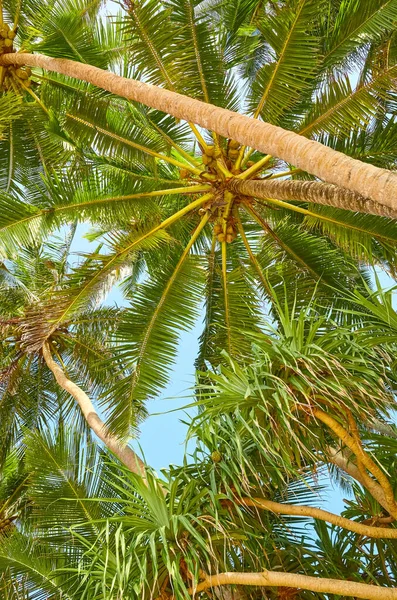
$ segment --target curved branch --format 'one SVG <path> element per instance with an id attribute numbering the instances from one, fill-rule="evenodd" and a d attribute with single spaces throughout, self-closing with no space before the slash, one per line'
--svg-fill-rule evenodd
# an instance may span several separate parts
<path id="1" fill-rule="evenodd" d="M 234 139 L 241 144 L 254 148 L 264 153 L 279 157 L 285 161 L 324 180 L 361 194 L 376 202 L 397 210 L 397 174 L 354 159 L 319 143 L 287 130 L 180 94 L 139 81 L 121 77 L 93 66 L 66 59 L 58 59 L 39 54 L 19 53 L 10 53 L 0 56 L 0 66 L 15 65 L 27 65 L 55 72 L 84 81 L 125 98 L 137 101 L 178 118 L 195 123 L 224 137 Z"/>
<path id="2" fill-rule="evenodd" d="M 265 510 L 284 515 L 308 517 L 324 521 L 353 532 L 363 536 L 380 539 L 397 539 L 397 529 L 391 529 L 366 525 L 340 516 L 325 510 L 308 506 L 285 504 L 267 500 L 260 498 L 245 498 L 241 499 L 237 499 L 237 503 L 246 506 L 261 508 Z"/>
<path id="3" fill-rule="evenodd" d="M 349 433 L 330 415 L 319 409 L 313 409 L 311 414 L 329 427 L 356 456 L 359 461 L 363 464 L 366 469 L 375 476 L 379 483 L 373 482 L 374 487 L 379 485 L 383 491 L 388 505 L 388 510 L 393 517 L 397 518 L 397 505 L 391 485 L 384 473 L 378 466 Z M 368 489 L 368 482 L 366 476 L 366 486 Z"/>
<path id="4" fill-rule="evenodd" d="M 351 458 L 344 453 L 342 449 L 337 449 L 329 446 L 327 449 L 328 454 L 327 457 L 327 461 L 333 464 L 343 471 L 363 486 L 363 488 L 367 489 L 376 501 L 389 513 L 389 507 L 383 491 L 380 486 L 376 486 L 375 482 L 370 478 L 368 477 L 369 481 L 363 478 L 362 474 L 355 463 L 351 459 Z"/>
<path id="5" fill-rule="evenodd" d="M 225 585 L 239 585 L 269 587 L 286 587 L 307 590 L 325 594 L 332 594 L 369 600 L 397 600 L 397 588 L 388 588 L 351 581 L 326 578 L 320 578 L 299 574 L 274 571 L 266 571 L 257 573 L 228 572 L 210 576 L 203 581 L 199 583 L 195 587 L 189 588 L 188 592 L 192 595 L 213 587 Z"/>
<path id="6" fill-rule="evenodd" d="M 290 180 L 278 181 L 268 179 L 244 181 L 240 178 L 233 178 L 229 184 L 231 189 L 237 193 L 248 196 L 266 199 L 271 198 L 289 201 L 305 201 L 346 210 L 363 213 L 383 216 L 395 219 L 397 218 L 397 210 L 381 204 L 348 189 L 322 182 Z"/>
<path id="7" fill-rule="evenodd" d="M 85 419 L 88 425 L 98 437 L 115 455 L 119 460 L 133 472 L 145 478 L 146 470 L 144 463 L 141 459 L 130 447 L 123 445 L 119 439 L 111 433 L 107 427 L 97 414 L 92 402 L 85 392 L 76 384 L 69 379 L 58 364 L 54 360 L 51 354 L 47 341 L 43 346 L 42 351 L 44 359 L 48 367 L 52 372 L 58 384 L 66 391 L 71 394 L 78 404 Z"/>

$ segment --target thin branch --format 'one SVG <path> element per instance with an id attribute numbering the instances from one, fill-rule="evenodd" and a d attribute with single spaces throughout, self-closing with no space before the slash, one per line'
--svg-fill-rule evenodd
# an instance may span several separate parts
<path id="1" fill-rule="evenodd" d="M 157 304 L 149 323 L 144 337 L 142 341 L 140 351 L 136 361 L 136 368 L 131 387 L 130 393 L 132 394 L 138 382 L 139 378 L 140 365 L 144 356 L 147 344 L 151 335 L 153 328 L 170 290 L 176 279 L 179 272 L 191 249 L 210 218 L 210 213 L 208 210 L 202 218 L 199 224 L 193 233 L 178 262 L 172 274 L 169 279 L 165 288 Z"/>
<path id="2" fill-rule="evenodd" d="M 295 516 L 310 517 L 330 523 L 363 536 L 380 539 L 397 539 L 397 529 L 390 529 L 383 527 L 379 527 L 371 526 L 348 519 L 327 511 L 309 506 L 285 504 L 272 501 L 260 498 L 237 498 L 236 502 L 244 506 L 257 507 L 278 514 Z"/>
<path id="3" fill-rule="evenodd" d="M 272 158 L 270 154 L 263 157 L 253 165 L 241 173 L 236 177 L 239 181 L 248 179 L 259 172 L 263 170 L 265 166 L 269 163 Z"/>
<path id="4" fill-rule="evenodd" d="M 342 580 L 327 578 L 320 578 L 300 574 L 266 570 L 258 573 L 228 572 L 210 576 L 207 579 L 188 590 L 189 594 L 193 595 L 210 588 L 226 585 L 239 585 L 263 587 L 286 587 L 312 591 L 324 594 L 334 594 L 340 596 L 354 597 L 366 600 L 397 600 L 397 588 L 388 588 L 351 581 Z"/>
<path id="5" fill-rule="evenodd" d="M 227 337 L 228 349 L 229 353 L 232 354 L 232 348 L 230 332 L 230 325 L 229 302 L 228 290 L 227 277 L 227 245 L 226 241 L 221 242 L 222 264 L 221 270 L 222 274 L 222 281 L 224 296 L 225 322 L 226 329 L 227 333 Z"/>
<path id="6" fill-rule="evenodd" d="M 133 472 L 145 478 L 146 470 L 144 463 L 140 457 L 129 447 L 125 445 L 114 435 L 110 432 L 108 428 L 98 415 L 91 400 L 85 392 L 76 384 L 69 379 L 61 368 L 54 360 L 51 353 L 48 342 L 45 342 L 42 349 L 44 359 L 48 367 L 52 372 L 58 384 L 66 391 L 71 394 L 78 404 L 85 419 L 88 425 L 109 450 L 111 450 L 119 460 Z"/>
<path id="7" fill-rule="evenodd" d="M 286 244 L 281 240 L 265 220 L 248 204 L 244 204 L 244 207 L 247 211 L 256 221 L 276 242 L 279 246 L 285 253 L 290 255 L 298 263 L 300 263 L 303 267 L 305 269 L 311 273 L 314 279 L 320 279 L 319 275 L 299 256 Z"/>
<path id="8" fill-rule="evenodd" d="M 328 426 L 356 456 L 370 473 L 378 480 L 379 484 L 374 481 L 372 485 L 380 485 L 384 493 L 388 505 L 388 509 L 391 515 L 397 518 L 397 504 L 395 500 L 394 493 L 389 481 L 384 473 L 379 467 L 357 442 L 332 416 L 317 408 L 312 409 L 313 416 Z"/>
<path id="9" fill-rule="evenodd" d="M 189 162 L 194 166 L 198 167 L 202 167 L 202 166 L 199 160 L 192 156 L 180 146 L 167 134 L 153 121 L 148 117 L 148 120 L 153 128 L 157 130 L 172 147 L 179 153 Z"/>
<path id="10" fill-rule="evenodd" d="M 382 488 L 374 486 L 374 481 L 368 477 L 369 481 L 363 477 L 362 473 L 357 466 L 352 460 L 350 456 L 347 456 L 345 451 L 339 448 L 327 447 L 326 462 L 333 464 L 359 483 L 366 489 L 367 489 L 376 501 L 389 513 L 389 506 Z"/>
<path id="11" fill-rule="evenodd" d="M 272 290 L 259 264 L 259 263 L 254 254 L 246 236 L 239 214 L 237 212 L 237 224 L 239 233 L 242 239 L 248 253 L 250 259 L 266 291 L 270 297 L 274 297 L 273 296 Z"/>
<path id="12" fill-rule="evenodd" d="M 148 192 L 142 192 L 134 194 L 107 197 L 103 198 L 98 198 L 84 202 L 69 204 L 64 206 L 51 208 L 51 213 L 54 213 L 66 210 L 67 211 L 74 208 L 83 208 L 87 206 L 98 205 L 102 203 L 123 201 L 144 198 L 171 195 L 176 195 L 181 194 L 185 195 L 190 194 L 195 194 L 204 192 L 208 192 L 212 187 L 208 184 L 204 184 L 202 185 L 195 185 L 177 188 L 161 189 Z M 43 209 L 42 214 L 48 212 L 48 209 Z M 36 217 L 41 213 L 35 213 L 32 217 Z"/>

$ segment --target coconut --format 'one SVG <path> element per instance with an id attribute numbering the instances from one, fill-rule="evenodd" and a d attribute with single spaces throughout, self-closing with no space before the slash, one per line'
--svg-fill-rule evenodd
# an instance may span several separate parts
<path id="1" fill-rule="evenodd" d="M 220 223 L 216 223 L 214 226 L 214 234 L 217 235 L 221 233 L 223 233 L 223 229 L 221 224 Z"/>
<path id="2" fill-rule="evenodd" d="M 16 74 L 18 78 L 23 80 L 27 80 L 29 76 L 28 77 L 28 73 L 24 70 L 20 68 L 19 67 L 16 71 Z"/>
<path id="3" fill-rule="evenodd" d="M 232 139 L 229 143 L 229 148 L 234 149 L 238 149 L 240 147 L 240 143 L 237 141 Z"/>

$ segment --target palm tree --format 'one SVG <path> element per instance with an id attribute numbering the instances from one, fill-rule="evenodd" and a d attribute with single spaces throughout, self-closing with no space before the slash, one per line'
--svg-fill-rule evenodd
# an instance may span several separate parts
<path id="1" fill-rule="evenodd" d="M 246 332 L 261 330 L 264 312 L 274 304 L 272 289 L 293 299 L 297 289 L 301 304 L 312 296 L 314 287 L 325 303 L 334 301 L 342 288 L 348 290 L 360 285 L 364 265 L 378 263 L 394 274 L 397 228 L 393 219 L 340 209 L 344 197 L 356 201 L 355 208 L 385 211 L 370 200 L 320 182 L 306 180 L 309 174 L 212 131 L 205 132 L 192 123 L 182 123 L 164 113 L 101 91 L 78 79 L 60 75 L 11 68 L 3 73 L 13 99 L 23 93 L 23 108 L 47 121 L 46 143 L 25 160 L 9 135 L 3 146 L 14 151 L 8 173 L 12 186 L 1 195 L 0 244 L 5 257 L 14 258 L 20 246 L 28 246 L 69 222 L 88 221 L 96 225 L 94 236 L 103 243 L 102 250 L 66 277 L 64 286 L 24 305 L 22 351 L 38 354 L 64 322 L 88 307 L 97 290 L 110 278 L 122 280 L 125 266 L 135 271 L 123 284 L 129 305 L 116 327 L 117 356 L 131 373 L 116 382 L 108 397 L 126 399 L 121 415 L 135 414 L 133 408 L 158 393 L 168 379 L 180 331 L 192 326 L 205 303 L 206 311 L 197 366 L 201 369 L 219 364 L 221 347 L 236 359 L 251 352 Z M 13 4 L 4 4 L 4 21 L 13 22 L 13 43 L 24 57 L 32 50 L 97 68 L 107 66 L 111 78 L 118 81 L 115 72 L 134 76 L 156 87 L 155 94 L 180 92 L 200 101 L 211 115 L 210 101 L 226 109 L 240 108 L 263 120 L 280 125 L 349 155 L 382 168 L 394 168 L 393 94 L 390 87 L 394 67 L 392 51 L 384 62 L 384 47 L 393 47 L 393 33 L 386 28 L 394 9 L 394 2 L 370 2 L 364 11 L 357 11 L 354 4 L 331 2 L 326 14 L 313 2 L 263 4 L 254 2 L 195 4 L 144 2 L 126 4 L 124 13 L 105 26 L 98 18 L 99 4 L 72 0 L 47 4 L 28 1 L 17 12 Z M 262 198 L 256 187 L 278 186 L 280 198 Z M 129 425 L 120 415 L 113 426 L 124 437 Z M 353 90 L 347 77 L 353 68 L 358 74 L 358 84 Z M 338 208 L 313 204 L 312 199 L 336 204 Z M 14 52 L 3 56 L 16 61 Z M 234 192 L 241 185 L 245 195 Z"/>
<path id="2" fill-rule="evenodd" d="M 394 552 L 395 492 L 386 472 L 392 463 L 390 435 L 377 438 L 373 431 L 387 425 L 392 404 L 394 331 L 365 282 L 367 264 L 379 264 L 394 275 L 396 230 L 394 195 L 395 137 L 393 80 L 395 68 L 395 33 L 388 29 L 397 12 L 395 1 L 343 2 L 287 2 L 126 2 L 124 12 L 108 27 L 99 21 L 100 2 L 43 2 L 4 3 L 2 34 L 2 152 L 4 183 L 0 198 L 1 306 L 1 416 L 3 463 L 13 447 L 20 457 L 32 443 L 27 465 L 32 503 L 38 510 L 44 532 L 31 531 L 22 518 L 4 544 L 1 564 L 16 584 L 4 592 L 82 598 L 146 597 L 154 593 L 182 598 L 226 584 L 256 585 L 272 594 L 273 587 L 307 590 L 306 596 L 335 593 L 347 597 L 394 598 L 394 568 L 387 552 Z M 205 303 L 205 314 L 200 346 L 198 396 L 204 408 L 191 429 L 205 449 L 196 461 L 159 481 L 125 444 L 145 414 L 145 402 L 166 385 L 181 331 L 193 326 Z M 290 483 L 313 477 L 322 463 L 355 480 L 356 500 L 343 517 L 290 502 Z M 279 537 L 268 536 L 279 516 L 314 518 L 344 530 L 337 539 L 317 523 L 319 553 L 333 559 L 320 565 L 312 538 L 291 542 L 281 520 Z M 90 222 L 99 248 L 71 266 L 70 243 L 53 243 L 52 232 L 79 222 Z M 114 283 L 122 282 L 127 308 L 97 308 L 100 297 Z M 95 450 L 80 462 L 75 458 L 91 449 L 91 429 L 137 476 Z M 296 319 L 293 310 L 302 309 L 314 294 L 318 303 Z M 67 429 L 77 423 L 85 438 L 77 441 Z M 271 392 L 282 408 L 274 412 L 267 399 Z M 39 455 L 44 461 L 37 473 L 32 467 Z M 239 116 L 229 110 L 242 109 L 254 118 Z M 349 548 L 342 565 L 334 557 Z M 274 322 L 276 332 L 269 333 L 267 321 Z M 52 489 L 55 511 L 48 508 Z M 56 427 L 62 439 L 52 440 Z M 311 181 L 311 173 L 326 182 Z"/>
<path id="3" fill-rule="evenodd" d="M 241 63 L 242 51 L 250 51 L 253 60 L 247 62 L 259 64 L 249 99 L 254 118 L 267 115 L 270 120 L 288 118 L 288 107 L 304 113 L 303 104 L 323 82 L 324 73 L 349 66 L 349 60 L 365 46 L 376 45 L 375 56 L 370 52 L 370 61 L 365 61 L 362 73 L 365 78 L 372 69 L 377 75 L 380 62 L 383 81 L 371 81 L 369 89 L 360 89 L 363 100 L 358 116 L 361 122 L 367 122 L 373 112 L 372 93 L 381 104 L 383 113 L 388 103 L 382 84 L 390 85 L 393 75 L 389 62 L 392 33 L 386 30 L 395 17 L 393 2 L 373 0 L 362 10 L 357 10 L 357 5 L 324 0 L 323 7 L 309 0 L 295 0 L 288 3 L 237 2 L 226 8 L 216 2 L 203 8 L 193 2 L 185 5 L 172 1 L 159 5 L 150 1 L 139 3 L 125 0 L 124 7 L 128 15 L 127 29 L 132 33 L 132 48 L 138 72 L 143 68 L 139 61 L 144 59 L 150 80 L 167 85 L 168 91 L 113 75 L 86 63 L 70 39 L 70 33 L 84 44 L 91 40 L 80 24 L 74 33 L 77 15 L 91 18 L 92 3 L 86 8 L 79 2 L 70 2 L 74 18 L 68 19 L 67 32 L 60 47 L 57 34 L 62 17 L 55 8 L 55 16 L 45 20 L 44 39 L 39 35 L 32 45 L 30 35 L 23 55 L 14 51 L 13 42 L 20 20 L 21 4 L 12 28 L 5 22 L 4 34 L 5 40 L 1 67 L 7 88 L 16 85 L 16 80 L 25 89 L 30 72 L 19 68 L 16 78 L 9 69 L 24 66 L 38 67 L 89 82 L 103 89 L 212 130 L 215 136 L 221 135 L 268 154 L 276 156 L 331 183 L 340 185 L 393 209 L 397 180 L 392 173 L 362 164 L 323 146 L 261 121 L 256 122 L 237 114 L 207 105 L 214 98 L 232 103 L 231 95 L 224 96 L 224 85 L 232 91 L 225 72 Z M 234 164 L 228 175 L 241 175 L 241 165 L 244 161 L 244 149 L 231 159 Z M 318 129 L 318 119 L 300 120 L 302 134 Z M 26 48 L 53 50 L 56 58 L 50 56 L 26 54 Z M 331 96 L 347 90 L 345 81 L 337 81 Z M 258 38 L 248 43 L 241 43 L 241 33 Z M 223 162 L 210 154 L 218 168 L 225 174 Z M 271 63 L 260 62 L 266 51 L 272 56 Z M 189 98 L 174 94 L 182 89 L 190 92 Z M 28 2 L 28 21 L 36 16 Z M 80 63 L 67 61 L 70 52 L 79 59 Z M 215 36 L 213 25 L 226 24 Z M 191 98 L 192 92 L 201 96 L 204 103 Z M 324 19 L 321 8 L 328 8 L 329 19 Z M 60 49 L 66 41 L 66 56 Z M 101 2 L 93 2 L 94 11 Z M 335 26 L 333 33 L 329 35 L 330 27 Z M 217 82 L 214 74 L 222 76 Z M 320 105 L 325 108 L 323 97 Z M 343 105 L 345 116 L 348 109 Z"/>
<path id="4" fill-rule="evenodd" d="M 102 420 L 92 402 L 79 386 L 69 380 L 68 375 L 85 388 L 100 407 L 102 415 L 113 423 L 115 429 L 120 421 L 128 438 L 145 415 L 145 408 L 137 402 L 129 406 L 129 414 L 125 415 L 120 396 L 109 402 L 106 397 L 116 382 L 128 375 L 128 369 L 114 356 L 112 335 L 124 309 L 103 306 L 100 299 L 107 294 L 106 281 L 96 288 L 96 297 L 91 297 L 91 304 L 86 311 L 72 314 L 52 331 L 51 337 L 39 353 L 27 353 L 23 347 L 25 313 L 34 306 L 40 306 L 42 301 L 71 283 L 73 272 L 69 252 L 75 231 L 73 227 L 63 239 L 52 238 L 46 246 L 34 246 L 26 248 L 15 261 L 7 260 L 0 270 L 0 288 L 2 292 L 1 320 L 0 325 L 2 331 L 0 369 L 2 450 L 0 458 L 5 459 L 10 448 L 23 446 L 24 429 L 42 430 L 50 426 L 57 428 L 60 422 L 73 423 L 85 440 L 90 438 L 91 429 L 132 471 L 142 473 L 143 463 L 131 449 L 125 445 L 126 439 L 120 439 L 112 434 Z M 93 259 L 91 255 L 81 263 L 89 270 Z M 75 399 L 76 405 L 71 403 L 69 394 Z M 46 367 L 46 361 L 56 377 Z M 57 364 L 51 356 L 56 356 Z"/>

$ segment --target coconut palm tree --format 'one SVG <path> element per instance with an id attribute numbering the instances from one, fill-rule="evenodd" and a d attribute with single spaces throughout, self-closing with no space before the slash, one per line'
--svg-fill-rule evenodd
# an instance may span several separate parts
<path id="1" fill-rule="evenodd" d="M 267 120 L 284 120 L 289 124 L 288 109 L 302 114 L 302 101 L 313 98 L 313 91 L 321 86 L 323 73 L 348 68 L 350 60 L 374 42 L 378 49 L 365 64 L 362 75 L 367 76 L 369 70 L 382 71 L 387 79 L 372 81 L 369 88 L 360 90 L 364 111 L 356 115 L 366 123 L 373 110 L 372 94 L 384 109 L 388 102 L 383 91 L 394 75 L 389 71 L 392 43 L 391 33 L 386 31 L 395 16 L 394 2 L 373 0 L 360 11 L 357 4 L 325 0 L 321 5 L 307 0 L 299 0 L 287 3 L 237 2 L 225 9 L 222 3 L 195 3 L 165 2 L 160 5 L 150 1 L 137 3 L 127 0 L 123 5 L 128 15 L 126 29 L 131 36 L 131 46 L 138 71 L 146 71 L 150 80 L 168 86 L 169 92 L 142 83 L 116 78 L 111 74 L 85 64 L 85 58 L 73 42 L 77 39 L 86 47 L 91 40 L 83 26 L 75 23 L 77 18 L 89 19 L 101 2 L 94 2 L 85 7 L 79 2 L 70 3 L 74 17 L 63 22 L 57 6 L 50 3 L 51 15 L 45 14 L 42 31 L 36 28 L 37 37 L 30 35 L 23 50 L 44 49 L 50 56 L 15 53 L 14 45 L 17 23 L 21 23 L 21 4 L 8 6 L 9 12 L 16 12 L 13 27 L 5 22 L 3 28 L 4 42 L 2 74 L 7 88 L 21 81 L 24 89 L 30 72 L 17 67 L 31 65 L 77 78 L 130 99 L 140 101 L 152 107 L 212 130 L 215 136 L 220 135 L 281 158 L 332 183 L 339 184 L 393 209 L 397 178 L 386 171 L 367 167 L 331 150 L 264 122 L 257 122 L 206 105 L 215 98 L 224 100 L 225 85 L 230 90 L 228 71 L 237 67 L 248 51 L 248 73 L 256 72 L 248 102 L 255 118 L 267 116 Z M 300 134 L 318 129 L 318 120 L 313 113 L 309 121 L 301 120 Z M 351 94 L 345 81 L 337 80 L 329 95 Z M 244 150 L 231 160 L 235 163 L 229 174 L 241 174 Z M 27 25 L 36 18 L 36 3 L 27 3 Z M 196 102 L 190 97 L 198 93 L 204 102 Z M 70 54 L 78 59 L 80 63 L 66 61 Z M 174 94 L 181 91 L 190 93 L 189 98 Z M 10 71 L 14 66 L 18 72 L 15 79 Z M 215 162 L 221 169 L 222 163 L 217 155 Z M 326 108 L 320 91 L 321 109 Z M 271 57 L 270 61 L 262 61 L 265 54 Z M 351 115 L 344 105 L 341 112 Z"/>
<path id="2" fill-rule="evenodd" d="M 389 29 L 397 10 L 393 0 L 365 2 L 239 2 L 233 3 L 127 2 L 114 24 L 105 27 L 99 19 L 100 4 L 77 1 L 28 3 L 4 2 L 1 57 L 4 190 L 1 194 L 0 243 L 2 258 L 2 397 L 3 461 L 14 445 L 20 455 L 28 444 L 26 429 L 38 429 L 37 442 L 55 446 L 57 477 L 66 478 L 76 460 L 76 447 L 62 469 L 63 442 L 52 442 L 53 429 L 79 422 L 85 450 L 92 430 L 130 470 L 144 475 L 145 481 L 114 463 L 108 480 L 97 452 L 73 479 L 70 512 L 76 505 L 85 514 L 64 521 L 83 527 L 65 535 L 56 519 L 50 522 L 42 539 L 21 524 L 13 530 L 1 563 L 17 584 L 3 593 L 100 597 L 145 597 L 154 592 L 182 597 L 228 584 L 302 589 L 308 593 L 374 598 L 395 597 L 393 566 L 381 558 L 394 544 L 395 529 L 381 520 L 395 518 L 395 493 L 385 470 L 376 461 L 378 449 L 384 459 L 387 443 L 373 437 L 374 420 L 384 426 L 394 402 L 391 350 L 351 333 L 367 318 L 375 328 L 370 306 L 378 306 L 359 274 L 367 264 L 380 264 L 394 274 L 396 236 L 394 190 L 395 138 L 394 110 L 395 36 Z M 232 369 L 200 375 L 199 397 L 204 409 L 191 430 L 203 436 L 212 456 L 159 482 L 125 443 L 144 414 L 144 402 L 165 387 L 181 331 L 192 326 L 206 303 L 198 367 L 212 370 L 230 361 Z M 285 507 L 290 480 L 302 482 L 302 473 L 313 473 L 324 461 L 355 479 L 358 500 L 344 519 L 297 505 Z M 348 546 L 348 561 L 319 564 L 311 537 L 307 544 L 268 537 L 274 514 L 315 518 L 350 532 L 333 539 L 317 524 L 319 553 L 336 555 Z M 99 247 L 74 266 L 70 265 L 68 241 L 60 249 L 49 236 L 57 229 L 81 221 L 94 224 L 90 237 Z M 122 281 L 127 307 L 122 310 L 98 308 L 98 300 L 109 285 Z M 310 308 L 286 327 L 291 306 L 303 307 L 315 292 L 319 303 L 314 324 Z M 41 501 L 46 508 L 54 475 L 42 464 Z M 236 440 L 232 473 L 219 439 Z M 99 468 L 99 481 L 89 490 L 82 488 L 87 471 Z M 89 512 L 81 494 L 103 500 L 100 512 Z M 355 303 L 344 329 L 337 329 L 343 313 L 353 296 Z M 365 546 L 365 560 L 357 548 L 360 535 L 379 541 Z M 269 311 L 278 333 L 262 335 Z M 268 392 L 284 407 L 274 414 L 269 407 Z M 251 494 L 259 479 L 275 488 Z M 252 340 L 263 344 L 252 367 Z M 52 537 L 56 552 L 48 553 L 47 537 Z M 40 456 L 35 444 L 29 465 Z M 278 426 L 271 438 L 267 421 Z M 352 565 L 362 561 L 351 582 Z M 374 579 L 388 590 L 368 586 Z M 63 488 L 53 500 L 69 497 Z M 118 508 L 128 502 L 128 516 Z M 236 108 L 252 117 L 234 114 Z"/>
<path id="3" fill-rule="evenodd" d="M 130 448 L 125 445 L 126 439 L 119 439 L 113 436 L 103 422 L 91 400 L 77 385 L 70 382 L 68 376 L 85 388 L 99 408 L 101 415 L 113 423 L 116 430 L 120 421 L 128 438 L 145 415 L 145 407 L 137 402 L 129 406 L 130 414 L 125 415 L 120 396 L 112 402 L 105 398 L 116 382 L 127 376 L 128 370 L 112 352 L 112 335 L 124 309 L 102 305 L 102 298 L 106 296 L 110 281 L 103 281 L 96 287 L 96 297 L 91 297 L 91 305 L 83 312 L 76 313 L 53 330 L 50 338 L 41 352 L 29 353 L 24 350 L 24 322 L 27 310 L 39 305 L 51 295 L 63 289 L 67 294 L 67 288 L 73 278 L 73 257 L 69 253 L 75 231 L 73 227 L 63 238 L 53 238 L 44 246 L 33 246 L 25 249 L 15 261 L 5 261 L 0 271 L 2 298 L 0 327 L 2 332 L 1 343 L 0 376 L 1 404 L 2 460 L 6 458 L 10 448 L 23 447 L 24 431 L 58 426 L 60 422 L 72 423 L 85 439 L 90 439 L 92 431 L 125 463 L 134 471 L 140 473 L 142 462 Z M 90 270 L 94 253 L 81 262 Z M 46 368 L 46 360 L 53 372 Z"/>
<path id="4" fill-rule="evenodd" d="M 251 352 L 245 333 L 261 330 L 264 312 L 274 304 L 272 288 L 293 298 L 298 288 L 300 302 L 306 302 L 316 288 L 324 303 L 334 300 L 341 289 L 354 289 L 361 280 L 357 265 L 378 263 L 394 274 L 396 229 L 391 212 L 367 198 L 323 182 L 311 181 L 307 171 L 297 171 L 296 165 L 240 144 L 229 134 L 197 127 L 186 113 L 181 123 L 168 114 L 86 84 L 74 70 L 56 75 L 40 69 L 17 68 L 20 58 L 40 52 L 70 68 L 90 69 L 120 83 L 117 73 L 138 78 L 134 85 L 158 95 L 186 94 L 210 115 L 216 114 L 210 102 L 225 110 L 237 109 L 250 115 L 248 131 L 267 121 L 299 134 L 299 140 L 324 143 L 331 149 L 383 169 L 394 169 L 393 74 L 394 33 L 387 28 L 396 8 L 393 1 L 366 2 L 362 11 L 353 3 L 326 2 L 327 11 L 319 10 L 318 2 L 262 3 L 126 2 L 123 12 L 105 25 L 100 19 L 99 2 L 85 4 L 80 0 L 39 4 L 29 0 L 18 9 L 11 3 L 3 3 L 5 28 L 3 60 L 15 61 L 3 72 L 8 97 L 25 99 L 21 107 L 41 116 L 37 123 L 46 139 L 38 163 L 36 149 L 28 160 L 14 152 L 8 177 L 16 184 L 1 196 L 0 243 L 4 256 L 13 257 L 20 246 L 28 246 L 69 222 L 92 222 L 96 228 L 93 234 L 103 245 L 100 253 L 65 280 L 65 287 L 26 305 L 22 342 L 23 352 L 40 352 L 57 329 L 89 304 L 103 282 L 115 276 L 122 280 L 125 266 L 135 270 L 134 277 L 125 279 L 124 288 L 129 305 L 117 327 L 117 355 L 131 374 L 117 382 L 108 397 L 128 398 L 122 414 L 134 414 L 133 405 L 156 395 L 167 381 L 181 331 L 192 326 L 205 303 L 206 311 L 197 366 L 218 365 L 220 347 L 236 358 Z M 129 426 L 120 416 L 114 427 L 124 436 Z M 16 149 L 11 135 L 4 139 L 4 148 Z M 354 211 L 340 209 L 347 197 Z M 378 215 L 355 212 L 370 209 Z M 20 180 L 13 173 L 27 173 Z"/>

